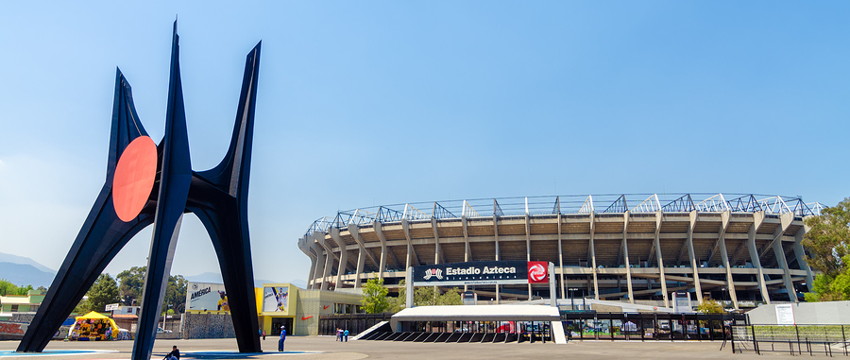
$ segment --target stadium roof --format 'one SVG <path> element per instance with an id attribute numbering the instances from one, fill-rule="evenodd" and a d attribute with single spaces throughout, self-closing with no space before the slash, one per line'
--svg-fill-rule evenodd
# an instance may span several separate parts
<path id="1" fill-rule="evenodd" d="M 409 203 L 386 205 L 340 211 L 333 217 L 323 217 L 313 222 L 306 234 L 309 235 L 315 232 L 325 232 L 332 228 L 342 229 L 350 225 L 366 225 L 376 222 L 416 221 L 438 219 L 493 217 L 565 215 L 577 214 L 632 213 L 688 213 L 693 211 L 707 213 L 733 212 L 738 213 L 751 213 L 763 211 L 768 214 L 778 214 L 792 213 L 799 217 L 819 215 L 824 206 L 818 202 L 808 203 L 803 202 L 802 198 L 776 195 L 719 193 L 675 193 L 673 194 L 624 194 L 568 195 L 522 197 L 489 198 Z"/>

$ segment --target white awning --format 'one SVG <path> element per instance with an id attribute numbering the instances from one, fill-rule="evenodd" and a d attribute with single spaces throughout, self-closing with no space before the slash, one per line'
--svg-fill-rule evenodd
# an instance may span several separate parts
<path id="1" fill-rule="evenodd" d="M 404 321 L 560 321 L 560 314 L 556 307 L 540 305 L 512 305 L 466 305 L 444 306 L 423 306 L 404 309 L 392 316 L 393 322 Z"/>

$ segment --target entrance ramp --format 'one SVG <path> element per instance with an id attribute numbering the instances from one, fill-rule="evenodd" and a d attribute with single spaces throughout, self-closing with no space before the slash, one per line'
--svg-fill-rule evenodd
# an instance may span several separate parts
<path id="1" fill-rule="evenodd" d="M 360 333 L 356 336 L 351 339 L 354 340 L 358 340 L 362 338 L 366 337 L 374 332 L 379 331 L 390 331 L 389 326 L 389 322 L 387 321 L 381 321 L 368 329 Z M 386 326 L 386 329 L 380 329 L 385 326 Z"/>

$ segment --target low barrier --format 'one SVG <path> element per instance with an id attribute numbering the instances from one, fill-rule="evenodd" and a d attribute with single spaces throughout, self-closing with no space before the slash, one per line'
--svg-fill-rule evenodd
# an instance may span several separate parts
<path id="1" fill-rule="evenodd" d="M 832 356 L 839 355 L 849 356 L 850 352 L 848 340 L 850 333 L 850 326 L 838 324 L 834 325 L 735 325 L 731 326 L 731 346 L 734 353 L 754 352 L 758 354 L 775 352 L 795 355 L 810 354 L 808 355 L 821 354 Z"/>

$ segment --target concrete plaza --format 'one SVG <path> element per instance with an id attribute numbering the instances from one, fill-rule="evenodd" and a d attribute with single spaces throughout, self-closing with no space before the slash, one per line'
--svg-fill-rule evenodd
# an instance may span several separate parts
<path id="1" fill-rule="evenodd" d="M 235 339 L 157 340 L 155 346 L 152 359 L 159 360 L 170 350 L 172 345 L 177 345 L 186 359 L 277 359 L 292 357 L 299 359 L 329 359 L 342 360 L 365 359 L 441 359 L 488 360 L 499 358 L 510 359 L 664 359 L 776 359 L 793 358 L 787 354 L 768 354 L 760 356 L 753 353 L 741 354 L 732 354 L 729 344 L 720 352 L 721 342 L 674 342 L 578 341 L 563 345 L 534 343 L 483 344 L 477 343 L 424 343 L 369 341 L 350 341 L 346 343 L 336 342 L 333 336 L 292 336 L 287 339 L 285 353 L 269 352 L 277 349 L 277 340 L 271 336 L 262 342 L 263 349 L 268 352 L 261 354 L 235 354 L 236 344 Z M 133 341 L 93 342 L 72 342 L 54 341 L 49 344 L 45 351 L 76 350 L 96 350 L 104 352 L 73 354 L 29 356 L 11 356 L 8 352 L 18 345 L 18 341 L 0 341 L 0 359 L 62 359 L 69 360 L 92 359 L 129 359 Z"/>

